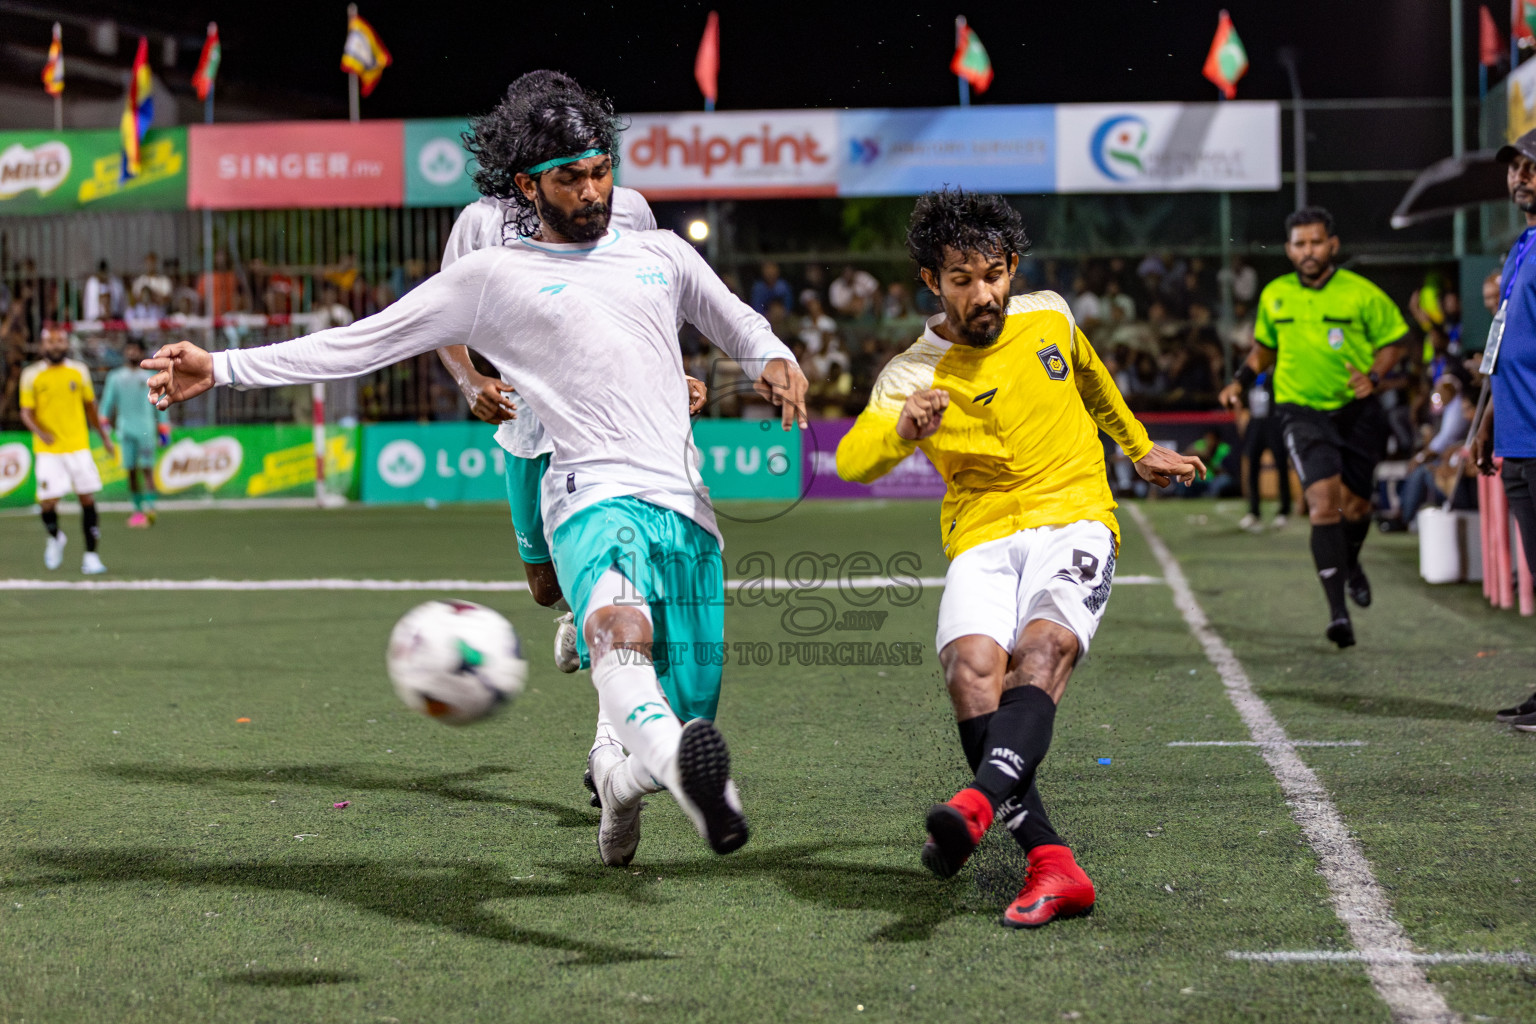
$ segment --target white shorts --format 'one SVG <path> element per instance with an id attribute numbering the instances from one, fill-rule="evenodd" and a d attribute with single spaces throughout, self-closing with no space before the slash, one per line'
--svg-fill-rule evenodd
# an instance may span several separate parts
<path id="1" fill-rule="evenodd" d="M 35 457 L 36 495 L 38 501 L 56 500 L 68 494 L 91 495 L 101 490 L 102 482 L 91 451 L 86 449 L 64 453 L 37 453 Z"/>
<path id="2" fill-rule="evenodd" d="M 948 570 L 938 615 L 936 647 L 939 651 L 961 636 L 979 634 L 992 638 L 1010 654 L 1026 623 L 1041 618 L 1070 629 L 1079 642 L 1078 658 L 1085 656 L 1107 605 L 1115 564 L 1115 539 L 1108 526 L 1096 521 L 1084 520 L 1067 525 L 1032 528 L 969 549 L 954 559 Z"/>

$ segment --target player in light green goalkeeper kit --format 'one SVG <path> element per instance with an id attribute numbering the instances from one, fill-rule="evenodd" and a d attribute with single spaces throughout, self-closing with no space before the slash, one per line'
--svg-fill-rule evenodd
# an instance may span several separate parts
<path id="1" fill-rule="evenodd" d="M 154 406 L 148 399 L 147 382 L 152 372 L 138 367 L 146 352 L 141 341 L 131 338 L 124 345 L 124 364 L 107 375 L 100 410 L 103 425 L 113 424 L 117 432 L 121 464 L 127 470 L 131 495 L 135 511 L 126 524 L 130 527 L 146 528 L 155 522 L 155 499 L 154 468 L 157 443 L 169 438 L 168 414 Z"/>

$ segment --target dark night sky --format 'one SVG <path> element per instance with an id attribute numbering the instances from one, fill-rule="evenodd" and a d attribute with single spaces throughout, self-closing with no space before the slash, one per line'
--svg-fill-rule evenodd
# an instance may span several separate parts
<path id="1" fill-rule="evenodd" d="M 621 111 L 694 109 L 702 103 L 692 79 L 692 61 L 708 9 L 720 10 L 722 40 L 721 109 L 833 106 L 937 106 L 956 102 L 956 82 L 948 70 L 956 6 L 861 2 L 737 4 L 724 0 L 600 3 L 577 0 L 472 3 L 464 0 L 361 0 L 361 8 L 396 59 L 365 107 L 365 117 L 430 116 L 477 112 L 495 103 L 511 78 L 537 67 L 555 67 L 612 96 Z M 992 56 L 997 78 L 983 103 L 1213 99 L 1216 91 L 1199 75 L 1221 4 L 1194 0 L 1076 0 L 969 4 L 965 12 Z M 1283 44 L 1298 48 L 1304 91 L 1314 97 L 1447 96 L 1449 91 L 1449 0 L 1226 0 L 1253 64 L 1239 88 L 1239 98 L 1284 98 L 1289 88 L 1273 54 Z M 274 79 L 309 93 L 344 95 L 345 85 L 337 66 L 344 29 L 344 2 L 96 2 L 85 0 L 69 5 L 159 27 L 176 25 L 196 35 L 209 17 L 219 20 L 224 46 L 223 75 L 254 85 Z M 1475 90 L 1476 2 L 1466 0 L 1469 89 Z"/>

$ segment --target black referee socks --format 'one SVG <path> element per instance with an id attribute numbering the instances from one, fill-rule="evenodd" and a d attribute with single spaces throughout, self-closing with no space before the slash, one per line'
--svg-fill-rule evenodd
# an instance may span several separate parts
<path id="1" fill-rule="evenodd" d="M 1367 518 L 1360 520 L 1342 520 L 1342 525 L 1348 545 L 1349 557 L 1349 566 L 1352 570 L 1358 562 L 1361 549 L 1370 532 L 1371 519 Z"/>
<path id="2" fill-rule="evenodd" d="M 1049 820 L 1037 787 L 1032 780 L 1027 790 L 1020 797 L 1016 792 L 995 806 L 996 819 L 1003 825 L 1026 852 L 1038 846 L 1047 845 L 1068 845 L 1055 831 Z M 961 742 L 968 764 L 973 773 L 980 767 L 988 727 L 995 713 L 988 713 L 958 723 Z"/>
<path id="3" fill-rule="evenodd" d="M 1331 619 L 1349 618 L 1345 601 L 1345 586 L 1350 564 L 1349 540 L 1343 522 L 1324 525 L 1312 524 L 1310 540 L 1312 553 L 1320 581 L 1327 596 Z"/>

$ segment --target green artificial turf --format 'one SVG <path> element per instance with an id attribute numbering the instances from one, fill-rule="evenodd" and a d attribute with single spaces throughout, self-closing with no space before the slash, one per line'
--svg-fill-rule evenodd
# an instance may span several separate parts
<path id="1" fill-rule="evenodd" d="M 773 664 L 729 664 L 720 715 L 754 833 L 741 853 L 714 858 L 664 793 L 648 800 L 641 850 L 630 869 L 603 869 L 581 775 L 596 709 L 589 681 L 551 667 L 552 616 L 521 593 L 473 594 L 514 621 L 534 662 L 529 691 L 495 720 L 456 730 L 408 713 L 383 677 L 383 641 L 396 616 L 429 594 L 362 592 L 0 592 L 0 1021 L 705 1021 L 784 1020 L 1389 1021 L 1359 964 L 1261 964 L 1229 960 L 1228 951 L 1348 949 L 1315 862 L 1263 761 L 1252 748 L 1168 748 L 1168 741 L 1247 739 L 1219 681 L 1161 585 L 1117 586 L 1092 653 L 1070 684 L 1040 783 L 1054 819 L 1100 890 L 1095 916 L 1023 934 L 1000 929 L 996 918 L 1017 887 L 1022 862 L 1010 838 L 992 834 L 960 877 L 938 883 L 918 866 L 924 810 L 966 780 L 932 645 L 938 589 L 902 606 L 881 593 L 879 629 L 834 629 L 810 639 L 920 642 L 921 665 L 778 665 L 788 612 L 821 597 L 836 616 L 862 607 L 831 583 L 781 604 L 737 602 L 727 612 L 727 641 L 770 645 Z M 1366 550 L 1378 600 L 1358 617 L 1361 646 L 1340 655 L 1322 640 L 1322 604 L 1307 561 L 1305 526 L 1257 538 L 1236 531 L 1237 509 L 1206 502 L 1165 502 L 1148 508 L 1212 618 L 1293 738 L 1365 740 L 1367 747 L 1303 749 L 1359 837 L 1407 932 L 1424 951 L 1536 951 L 1531 784 L 1536 738 L 1493 725 L 1489 711 L 1528 696 L 1536 655 L 1530 621 L 1484 608 L 1475 587 L 1429 588 L 1416 581 L 1411 541 L 1373 538 Z M 102 548 L 110 578 L 519 578 L 506 511 L 489 507 L 166 513 L 154 530 L 129 532 L 109 516 Z M 906 551 L 916 575 L 943 575 L 933 503 L 846 504 L 727 508 L 727 574 L 867 571 Z M 1536 1021 L 1536 970 L 1463 965 L 1429 970 L 1460 1013 Z M 36 520 L 0 519 L 0 577 L 79 579 L 77 537 L 59 574 L 44 574 Z M 1119 575 L 1160 573 L 1136 527 L 1126 518 Z"/>

